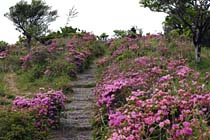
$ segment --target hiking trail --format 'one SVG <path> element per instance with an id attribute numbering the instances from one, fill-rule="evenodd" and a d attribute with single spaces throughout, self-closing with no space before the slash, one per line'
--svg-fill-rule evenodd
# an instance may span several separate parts
<path id="1" fill-rule="evenodd" d="M 64 113 L 65 118 L 61 118 L 62 125 L 61 129 L 56 131 L 50 136 L 52 140 L 92 140 L 92 121 L 94 117 L 95 112 L 94 107 L 95 109 L 95 103 L 96 101 L 95 96 L 93 92 L 96 82 L 94 75 L 95 75 L 96 64 L 92 64 L 89 68 L 82 73 L 78 74 L 78 80 L 74 81 L 71 83 L 73 91 L 73 95 L 70 98 L 71 103 L 66 103 L 65 108 L 66 106 L 66 109 Z"/>

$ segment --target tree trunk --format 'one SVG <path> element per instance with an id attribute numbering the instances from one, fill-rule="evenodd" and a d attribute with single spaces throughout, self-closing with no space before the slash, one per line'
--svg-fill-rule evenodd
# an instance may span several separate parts
<path id="1" fill-rule="evenodd" d="M 195 53 L 196 63 L 200 63 L 201 59 L 201 46 L 198 44 L 196 44 L 195 47 Z"/>
<path id="2" fill-rule="evenodd" d="M 30 53 L 31 51 L 31 38 L 27 38 L 27 45 L 26 43 L 27 52 Z"/>

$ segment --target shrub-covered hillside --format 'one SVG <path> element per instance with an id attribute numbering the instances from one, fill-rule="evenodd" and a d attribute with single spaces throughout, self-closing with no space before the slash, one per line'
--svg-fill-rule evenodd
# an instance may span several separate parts
<path id="1" fill-rule="evenodd" d="M 0 82 L 0 90 L 3 97 L 6 92 L 10 94 L 7 98 L 13 97 L 17 94 L 21 94 L 25 92 L 32 92 L 37 91 L 41 87 L 59 89 L 67 90 L 70 81 L 77 78 L 77 73 L 83 71 L 87 68 L 94 58 L 99 56 L 103 54 L 104 50 L 104 45 L 99 41 L 97 41 L 95 36 L 91 34 L 87 33 L 77 33 L 65 38 L 55 38 L 49 41 L 49 45 L 42 45 L 40 44 L 34 45 L 30 53 L 27 53 L 27 51 L 24 47 L 16 46 L 6 46 L 4 50 L 1 51 L 2 57 L 0 60 L 0 69 L 1 73 L 0 76 L 2 77 L 3 81 Z M 11 85 L 11 83 L 15 83 L 15 85 Z"/>
<path id="2" fill-rule="evenodd" d="M 69 97 L 71 97 L 72 92 L 71 82 L 77 80 L 77 74 L 85 71 L 94 60 L 105 52 L 105 44 L 99 40 L 97 40 L 95 35 L 86 32 L 78 33 L 70 33 L 66 32 L 66 34 L 63 38 L 61 33 L 50 39 L 46 38 L 47 45 L 38 44 L 33 44 L 32 48 L 30 52 L 22 45 L 10 45 L 2 42 L 0 53 L 0 75 L 1 79 L 0 84 L 0 140 L 34 140 L 32 139 L 40 140 L 47 139 L 50 130 L 60 128 L 60 119 L 65 108 L 64 107 L 66 101 L 70 101 Z"/>
<path id="3" fill-rule="evenodd" d="M 194 59 L 194 52 L 191 41 L 183 36 L 175 38 L 174 37 L 166 38 L 161 35 L 148 35 L 147 36 L 132 38 L 127 37 L 120 39 L 114 39 L 109 41 L 109 54 L 98 61 L 98 73 L 99 81 L 94 92 L 97 98 L 97 112 L 94 123 L 95 129 L 94 135 L 95 139 L 122 140 L 141 140 L 145 139 L 160 140 L 183 140 L 188 139 L 199 140 L 205 140 L 210 139 L 210 122 L 209 118 L 210 96 L 210 86 L 209 84 L 210 76 L 209 72 L 210 68 L 208 50 L 207 48 L 203 53 L 201 64 L 197 65 Z"/>

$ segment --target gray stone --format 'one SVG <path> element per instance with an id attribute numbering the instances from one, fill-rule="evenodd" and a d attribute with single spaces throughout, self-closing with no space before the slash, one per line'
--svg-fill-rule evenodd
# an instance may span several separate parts
<path id="1" fill-rule="evenodd" d="M 62 128 L 59 129 L 61 130 L 54 131 L 49 137 L 50 140 L 91 140 L 93 139 L 91 134 L 92 128 L 92 122 L 94 117 L 95 111 L 94 113 L 96 99 L 94 94 L 93 92 L 95 84 L 96 86 L 96 81 L 94 77 L 94 75 L 95 65 L 91 65 L 90 68 L 83 73 L 79 74 L 77 80 L 71 83 L 71 85 L 73 88 L 73 94 L 69 100 L 71 100 L 71 102 L 66 104 L 65 107 L 66 107 L 66 111 L 64 113 L 65 118 L 61 118 Z"/>

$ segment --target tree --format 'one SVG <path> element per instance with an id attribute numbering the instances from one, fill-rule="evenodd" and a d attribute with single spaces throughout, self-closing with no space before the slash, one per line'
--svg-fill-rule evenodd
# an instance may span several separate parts
<path id="1" fill-rule="evenodd" d="M 57 18 L 57 11 L 55 10 L 51 10 L 51 6 L 50 8 L 46 3 L 41 0 L 32 0 L 30 4 L 23 0 L 22 0 L 15 5 L 9 8 L 9 12 L 4 15 L 13 22 L 16 27 L 16 29 L 20 32 L 25 36 L 27 41 L 26 43 L 27 45 L 26 46 L 28 50 L 29 53 L 31 49 L 31 43 L 32 39 L 39 40 L 39 36 L 40 37 L 47 33 L 49 24 Z"/>
<path id="2" fill-rule="evenodd" d="M 100 40 L 105 41 L 106 41 L 109 36 L 110 35 L 105 34 L 107 33 L 102 33 L 99 37 Z"/>
<path id="3" fill-rule="evenodd" d="M 128 32 L 124 30 L 114 30 L 113 33 L 114 31 L 114 36 L 118 38 L 122 38 L 127 36 L 128 34 Z"/>
<path id="4" fill-rule="evenodd" d="M 150 8 L 153 11 L 159 12 L 163 12 L 168 13 L 169 17 L 173 19 L 172 21 L 176 21 L 176 23 L 178 23 L 181 28 L 187 28 L 191 32 L 192 36 L 193 43 L 195 48 L 195 52 L 196 62 L 199 63 L 201 58 L 200 59 L 201 51 L 201 45 L 202 39 L 207 32 L 210 28 L 210 10 L 209 12 L 210 4 L 210 0 L 140 0 L 140 3 L 142 6 Z"/>
<path id="5" fill-rule="evenodd" d="M 67 21 L 65 26 L 68 26 L 70 21 L 70 19 L 77 17 L 77 16 L 79 12 L 78 13 L 77 8 L 76 10 L 74 6 L 70 9 L 69 10 L 67 17 Z"/>
<path id="6" fill-rule="evenodd" d="M 5 51 L 7 46 L 8 46 L 8 43 L 4 41 L 0 41 L 0 52 Z"/>

